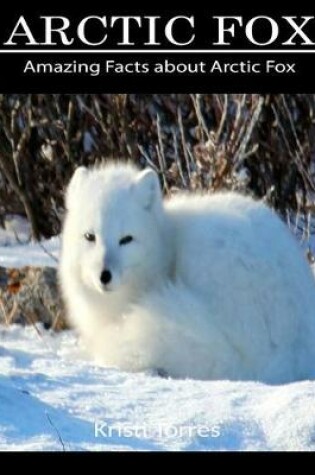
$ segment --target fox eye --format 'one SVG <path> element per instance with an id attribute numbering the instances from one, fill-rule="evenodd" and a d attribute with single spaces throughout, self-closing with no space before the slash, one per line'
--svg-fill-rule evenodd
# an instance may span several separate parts
<path id="1" fill-rule="evenodd" d="M 84 234 L 84 238 L 88 241 L 90 242 L 94 242 L 96 241 L 96 237 L 95 234 L 87 232 L 87 233 Z"/>
<path id="2" fill-rule="evenodd" d="M 133 241 L 133 237 L 130 235 L 128 235 L 120 239 L 119 244 L 120 245 L 125 245 Z"/>

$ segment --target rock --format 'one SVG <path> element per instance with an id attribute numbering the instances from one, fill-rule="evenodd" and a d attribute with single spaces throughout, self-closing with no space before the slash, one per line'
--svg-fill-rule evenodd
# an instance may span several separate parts
<path id="1" fill-rule="evenodd" d="M 8 268 L 0 267 L 0 323 L 12 324 L 10 323 L 31 324 L 38 322 L 42 322 L 45 328 L 51 328 L 56 330 L 60 330 L 66 328 L 65 313 L 58 286 L 57 272 L 55 268 L 47 267 L 38 267 L 29 266 L 20 268 Z"/>

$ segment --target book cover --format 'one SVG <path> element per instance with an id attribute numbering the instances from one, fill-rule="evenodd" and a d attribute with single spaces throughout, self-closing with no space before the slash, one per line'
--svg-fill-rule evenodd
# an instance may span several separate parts
<path id="1" fill-rule="evenodd" d="M 276 12 L 267 7 L 214 6 L 167 8 L 92 4 L 78 9 L 62 7 L 10 8 L 0 17 L 0 451 L 50 452 L 54 451 L 149 452 L 314 451 L 315 418 L 315 288 L 314 281 L 315 101 L 312 68 L 315 56 L 315 9 L 289 8 Z"/>

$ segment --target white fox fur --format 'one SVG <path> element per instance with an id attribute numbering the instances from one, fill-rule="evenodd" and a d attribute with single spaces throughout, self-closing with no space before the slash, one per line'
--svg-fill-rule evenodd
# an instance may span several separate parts
<path id="1" fill-rule="evenodd" d="M 87 169 L 80 167 L 75 173 L 68 188 L 66 198 L 67 213 L 64 225 L 60 275 L 62 289 L 70 321 L 78 329 L 89 351 L 102 363 L 130 371 L 158 369 L 173 377 L 207 379 L 259 380 L 272 383 L 280 383 L 315 376 L 315 288 L 313 276 L 299 245 L 281 220 L 261 202 L 233 193 L 222 193 L 204 196 L 189 193 L 163 201 L 157 176 L 152 170 L 140 171 L 128 164 L 110 164 L 101 168 Z M 110 271 L 111 281 L 105 285 L 100 281 L 103 269 Z M 84 238 L 86 232 L 96 237 L 93 243 Z M 128 235 L 133 240 L 121 245 L 120 240 Z"/>

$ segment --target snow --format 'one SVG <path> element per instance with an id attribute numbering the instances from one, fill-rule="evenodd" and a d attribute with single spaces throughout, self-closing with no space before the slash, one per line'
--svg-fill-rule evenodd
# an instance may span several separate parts
<path id="1" fill-rule="evenodd" d="M 4 247 L 0 245 L 0 266 L 7 267 L 21 267 L 29 265 L 38 266 L 43 266 L 56 267 L 58 264 L 58 259 L 60 244 L 59 236 L 42 243 L 35 243 L 31 242 L 27 244 L 19 244 L 12 246 L 6 246 Z"/>
<path id="2" fill-rule="evenodd" d="M 48 332 L 39 326 L 37 330 L 32 327 L 13 326 L 0 326 L 0 450 L 77 450 L 81 451 L 100 450 L 195 450 L 315 450 L 315 381 L 305 381 L 279 386 L 270 386 L 255 382 L 201 381 L 165 379 L 151 373 L 128 374 L 113 368 L 99 367 L 84 354 L 73 331 L 58 333 Z M 56 262 L 48 253 L 58 258 L 59 239 L 55 238 L 41 245 L 28 242 L 29 231 L 27 227 L 21 232 L 23 220 L 12 218 L 9 229 L 0 232 L 0 266 L 20 266 L 30 264 L 56 266 Z M 19 240 L 25 243 L 16 243 L 16 232 L 11 231 L 14 224 L 18 228 Z"/>
<path id="3" fill-rule="evenodd" d="M 40 337 L 33 327 L 24 328 L 13 326 L 1 329 L 0 340 L 1 375 L 0 380 L 0 449 L 5 450 L 229 450 L 315 450 L 315 383 L 306 381 L 282 386 L 268 386 L 253 382 L 240 383 L 224 381 L 210 382 L 165 379 L 149 374 L 127 374 L 112 368 L 97 367 L 80 353 L 74 333 L 70 331 L 55 335 L 42 330 Z M 104 423 L 108 424 L 95 438 L 95 422 L 100 429 Z"/>
<path id="4" fill-rule="evenodd" d="M 56 237 L 42 243 L 35 243 L 30 241 L 30 228 L 26 219 L 19 216 L 8 215 L 5 220 L 5 229 L 0 227 L 0 266 L 7 267 L 20 267 L 28 265 L 57 267 L 60 244 L 60 238 Z"/>

